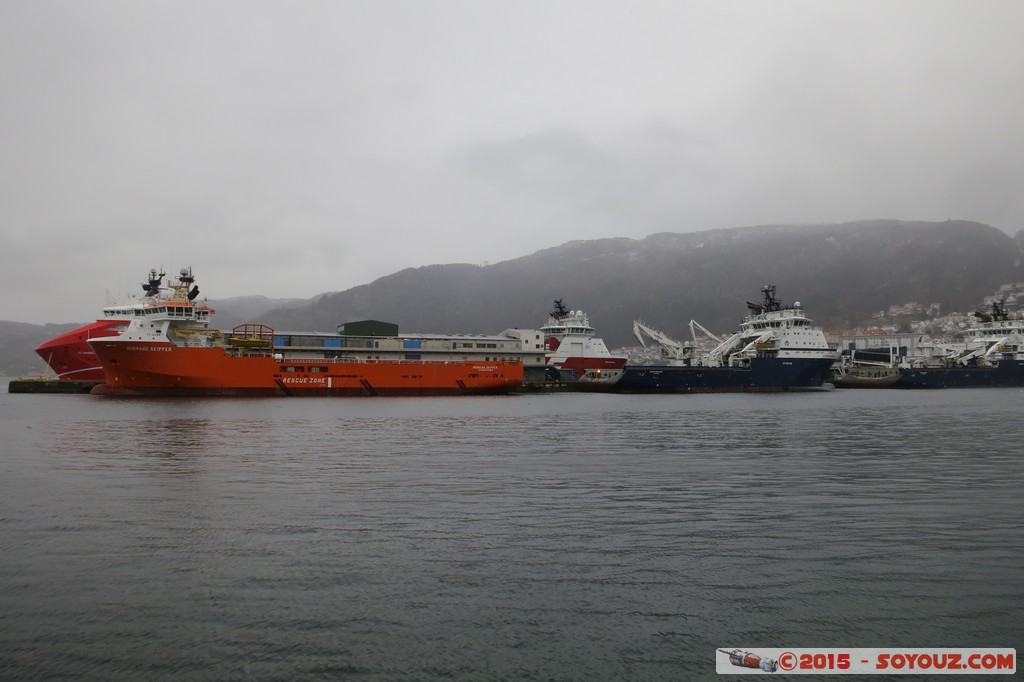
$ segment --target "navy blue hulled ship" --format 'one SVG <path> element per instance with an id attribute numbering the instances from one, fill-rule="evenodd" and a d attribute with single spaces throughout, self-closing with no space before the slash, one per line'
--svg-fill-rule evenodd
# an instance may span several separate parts
<path id="1" fill-rule="evenodd" d="M 990 364 L 959 367 L 914 368 L 901 369 L 896 379 L 887 385 L 888 388 L 974 388 L 997 387 L 1024 387 L 1024 359 L 999 359 Z"/>
<path id="2" fill-rule="evenodd" d="M 627 393 L 773 392 L 818 389 L 822 387 L 839 353 L 828 344 L 822 329 L 813 326 L 798 302 L 790 306 L 782 305 L 776 297 L 774 284 L 762 288 L 763 300 L 759 303 L 747 302 L 750 313 L 740 322 L 740 331 L 724 340 L 709 334 L 718 344 L 713 350 L 700 354 L 692 344 L 682 344 L 647 333 L 662 344 L 664 364 L 652 365 L 627 365 L 619 379 L 609 386 L 610 390 Z M 633 331 L 650 329 L 636 323 Z"/>
<path id="3" fill-rule="evenodd" d="M 995 301 L 990 312 L 975 312 L 978 324 L 968 330 L 966 342 L 939 348 L 934 354 L 895 358 L 886 372 L 872 377 L 854 359 L 848 362 L 834 382 L 837 387 L 866 387 L 914 389 L 939 388 L 1024 387 L 1024 320 L 1014 319 L 1006 312 L 1005 301 Z"/>

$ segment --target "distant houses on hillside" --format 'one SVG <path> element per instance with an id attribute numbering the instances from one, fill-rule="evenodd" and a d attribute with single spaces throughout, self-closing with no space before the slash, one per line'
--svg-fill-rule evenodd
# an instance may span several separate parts
<path id="1" fill-rule="evenodd" d="M 953 312 L 942 315 L 940 303 L 923 304 L 914 302 L 890 305 L 886 310 L 876 312 L 872 317 L 877 323 L 870 326 L 829 331 L 830 338 L 837 339 L 863 338 L 866 342 L 870 337 L 889 336 L 900 334 L 926 334 L 938 337 L 957 337 L 978 322 L 973 310 L 968 312 Z M 1003 302 L 1011 318 L 1024 318 L 1024 282 L 1002 284 L 994 294 L 986 297 L 976 308 L 987 309 L 995 302 Z"/>

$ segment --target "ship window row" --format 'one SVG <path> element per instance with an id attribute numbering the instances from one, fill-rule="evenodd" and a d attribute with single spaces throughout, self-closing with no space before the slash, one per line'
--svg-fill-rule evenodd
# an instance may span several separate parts
<path id="1" fill-rule="evenodd" d="M 193 309 L 186 307 L 168 307 L 164 306 L 155 308 L 135 309 L 133 312 L 136 317 L 151 316 L 157 315 L 171 317 L 189 318 L 193 316 Z M 207 315 L 203 314 L 199 317 L 204 317 Z"/>
<path id="2" fill-rule="evenodd" d="M 752 326 L 756 329 L 775 328 L 779 328 L 784 325 L 780 322 L 764 322 L 756 323 Z M 805 327 L 810 325 L 810 320 L 793 320 L 788 323 L 788 326 L 799 327 Z"/>
<path id="3" fill-rule="evenodd" d="M 302 336 L 274 336 L 274 347 L 314 348 L 381 349 L 381 340 L 376 339 Z M 500 342 L 469 342 L 453 341 L 451 349 L 496 349 L 500 347 L 512 349 L 520 346 L 519 341 Z M 419 350 L 427 350 L 424 340 L 414 339 L 401 340 L 400 347 L 404 349 Z"/>
<path id="4" fill-rule="evenodd" d="M 311 365 L 307 367 L 304 365 L 281 365 L 278 370 L 283 373 L 300 373 L 308 371 L 310 373 L 328 373 L 328 366 Z M 473 358 L 477 361 L 496 362 L 524 362 L 524 359 L 516 356 L 487 356 L 484 358 Z M 422 357 L 417 354 L 406 354 L 403 359 L 407 361 L 422 361 Z M 381 356 L 365 358 L 371 360 L 381 360 Z M 463 356 L 462 361 L 467 361 L 471 359 Z M 356 362 L 360 361 L 355 358 L 349 360 Z M 544 364 L 539 359 L 537 364 Z M 350 375 L 335 375 L 344 377 Z"/>
<path id="5" fill-rule="evenodd" d="M 282 336 L 276 335 L 274 339 L 274 347 L 333 348 L 380 348 L 380 341 L 369 339 L 349 339 L 326 337 Z"/>

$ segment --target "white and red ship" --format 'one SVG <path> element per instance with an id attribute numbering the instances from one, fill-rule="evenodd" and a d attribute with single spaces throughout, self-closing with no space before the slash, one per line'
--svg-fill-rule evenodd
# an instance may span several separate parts
<path id="1" fill-rule="evenodd" d="M 146 316 L 148 310 L 166 302 L 177 288 L 187 286 L 185 297 L 191 302 L 197 297 L 199 292 L 189 269 L 183 269 L 179 280 L 164 286 L 163 279 L 166 273 L 151 268 L 147 283 L 142 284 L 144 295 L 141 299 L 125 304 L 109 305 L 103 309 L 103 318 L 55 337 L 37 346 L 34 350 L 47 364 L 61 381 L 103 382 L 105 374 L 99 359 L 88 342 L 93 339 L 116 336 L 129 326 L 133 319 Z M 212 310 L 207 309 L 207 316 Z"/>
<path id="2" fill-rule="evenodd" d="M 626 356 L 613 355 L 606 346 L 603 340 L 595 335 L 595 329 L 590 325 L 588 317 L 582 310 L 569 310 L 559 298 L 554 301 L 555 310 L 551 312 L 546 323 L 537 330 L 508 329 L 503 334 L 521 339 L 524 344 L 532 343 L 543 347 L 548 378 L 566 378 L 579 381 L 605 381 L 620 374 L 627 361 Z"/>

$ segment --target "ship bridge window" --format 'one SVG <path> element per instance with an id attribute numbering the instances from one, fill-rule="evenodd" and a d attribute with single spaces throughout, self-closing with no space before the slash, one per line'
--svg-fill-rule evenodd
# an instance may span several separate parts
<path id="1" fill-rule="evenodd" d="M 327 366 L 310 366 L 308 371 L 311 373 L 327 373 Z"/>
<path id="2" fill-rule="evenodd" d="M 281 366 L 280 371 L 293 373 L 296 372 L 300 372 L 304 371 L 304 366 Z"/>

